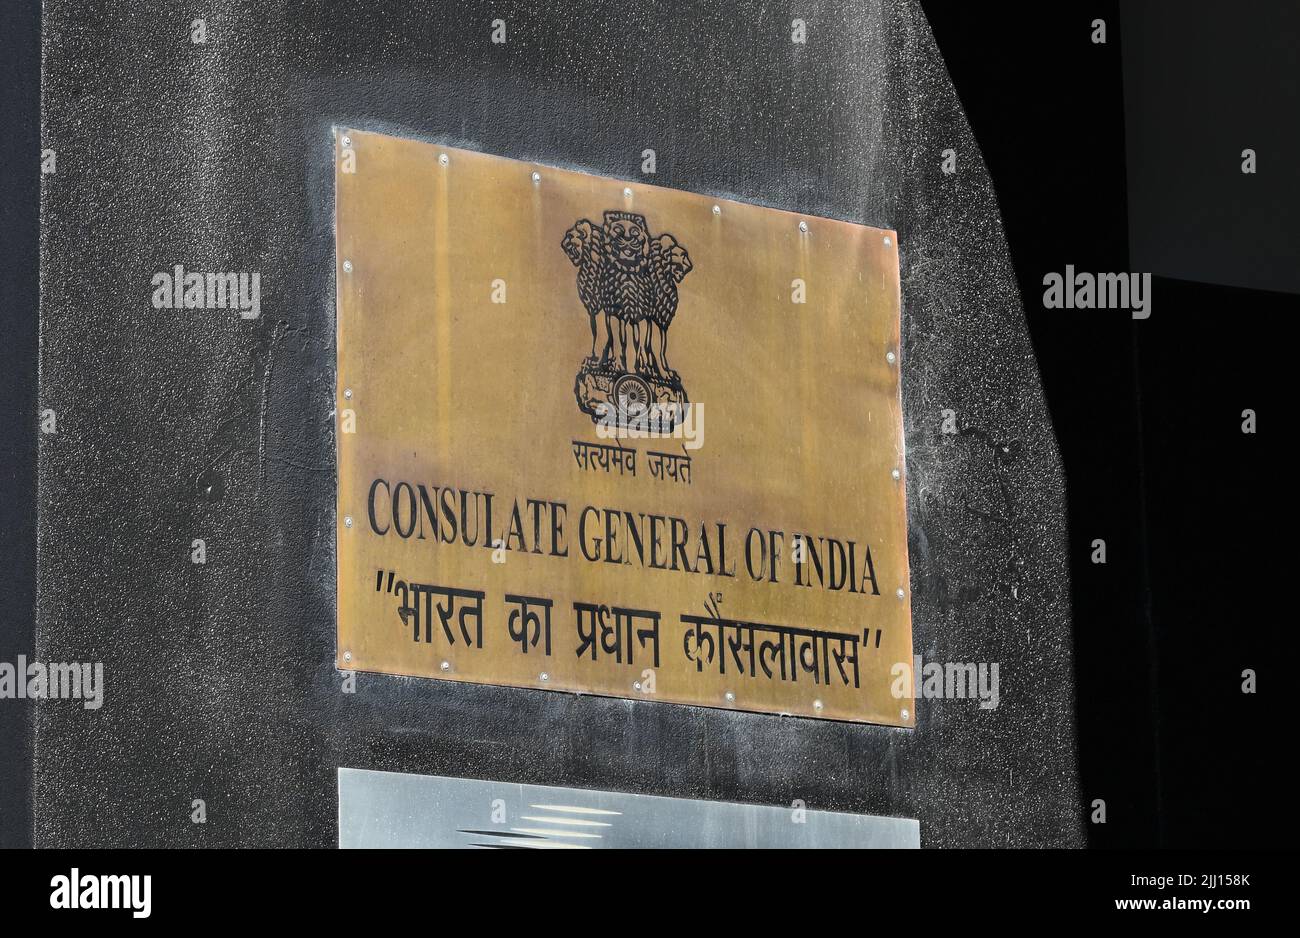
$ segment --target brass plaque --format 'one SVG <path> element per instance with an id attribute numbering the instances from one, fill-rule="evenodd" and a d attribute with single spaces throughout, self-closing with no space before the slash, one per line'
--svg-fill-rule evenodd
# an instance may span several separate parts
<path id="1" fill-rule="evenodd" d="M 338 668 L 903 726 L 915 721 L 908 681 L 896 666 L 912 662 L 900 386 L 898 257 L 894 232 L 366 132 L 336 132 Z"/>

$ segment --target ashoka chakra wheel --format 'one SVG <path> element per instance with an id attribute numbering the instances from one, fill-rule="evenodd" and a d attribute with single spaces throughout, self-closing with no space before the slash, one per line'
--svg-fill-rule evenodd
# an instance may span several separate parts
<path id="1" fill-rule="evenodd" d="M 641 377 L 634 375 L 624 375 L 616 381 L 613 390 L 613 397 L 620 414 L 634 416 L 645 414 L 649 408 L 652 398 L 651 389 L 648 383 Z"/>

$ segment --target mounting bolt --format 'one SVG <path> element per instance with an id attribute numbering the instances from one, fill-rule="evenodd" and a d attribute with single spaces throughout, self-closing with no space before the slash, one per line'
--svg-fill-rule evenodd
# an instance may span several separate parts
<path id="1" fill-rule="evenodd" d="M 894 468 L 891 472 L 891 477 L 896 481 L 901 480 L 901 473 L 898 468 Z"/>
<path id="2" fill-rule="evenodd" d="M 905 598 L 905 590 L 901 587 L 896 590 L 897 598 L 901 600 Z"/>
<path id="3" fill-rule="evenodd" d="M 351 138 L 347 135 L 343 135 L 341 139 L 341 145 L 346 148 L 351 146 Z"/>
<path id="4" fill-rule="evenodd" d="M 549 682 L 549 674 L 546 672 L 542 672 L 539 677 L 542 682 Z"/>
<path id="5" fill-rule="evenodd" d="M 823 708 L 823 702 L 819 699 L 813 701 L 813 706 L 814 710 L 820 712 Z"/>
<path id="6" fill-rule="evenodd" d="M 734 703 L 735 699 L 735 694 L 728 690 L 725 694 L 726 701 L 730 703 Z"/>
<path id="7" fill-rule="evenodd" d="M 888 351 L 886 355 L 886 359 L 889 364 L 894 364 L 896 360 L 896 354 L 892 351 Z"/>
<path id="8" fill-rule="evenodd" d="M 440 664 L 440 671 L 446 672 L 450 670 L 452 665 L 447 661 L 442 661 Z"/>
<path id="9" fill-rule="evenodd" d="M 638 692 L 641 691 L 641 683 L 637 680 L 633 685 L 633 689 Z"/>
<path id="10" fill-rule="evenodd" d="M 352 659 L 352 655 L 350 651 L 345 651 L 343 657 L 346 662 L 350 662 Z"/>
<path id="11" fill-rule="evenodd" d="M 344 524 L 346 528 L 351 528 L 353 523 L 351 516 L 345 516 L 344 520 Z"/>
<path id="12" fill-rule="evenodd" d="M 344 392 L 345 399 L 351 399 L 353 394 L 352 390 L 348 387 Z"/>
<path id="13" fill-rule="evenodd" d="M 345 260 L 343 264 L 343 268 L 344 272 L 350 273 L 353 268 L 352 264 L 350 260 Z"/>
<path id="14" fill-rule="evenodd" d="M 892 243 L 891 239 L 887 236 L 883 238 L 883 243 L 885 247 L 890 247 Z"/>
<path id="15" fill-rule="evenodd" d="M 541 180 L 541 174 L 535 170 L 531 175 L 532 180 L 534 184 L 539 184 Z"/>
<path id="16" fill-rule="evenodd" d="M 719 204 L 714 204 L 712 208 L 712 213 L 716 216 L 721 214 L 721 208 Z"/>
<path id="17" fill-rule="evenodd" d="M 800 221 L 798 226 L 801 233 L 807 233 L 808 229 L 808 225 L 806 221 Z"/>
<path id="18" fill-rule="evenodd" d="M 623 194 L 625 198 L 632 198 L 633 192 L 630 187 L 624 187 Z"/>
<path id="19" fill-rule="evenodd" d="M 901 718 L 906 721 L 909 717 L 909 713 L 908 709 L 904 708 L 900 711 Z"/>
<path id="20" fill-rule="evenodd" d="M 448 154 L 442 153 L 439 157 L 439 161 L 442 166 L 447 166 L 449 163 L 449 158 Z"/>

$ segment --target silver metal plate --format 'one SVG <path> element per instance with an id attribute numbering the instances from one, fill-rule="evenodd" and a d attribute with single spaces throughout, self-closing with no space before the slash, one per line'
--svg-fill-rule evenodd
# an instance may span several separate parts
<path id="1" fill-rule="evenodd" d="M 340 848 L 463 848 L 528 849 L 670 848 L 916 848 L 920 845 L 918 820 L 813 810 L 798 803 L 781 807 L 445 777 L 338 768 Z"/>

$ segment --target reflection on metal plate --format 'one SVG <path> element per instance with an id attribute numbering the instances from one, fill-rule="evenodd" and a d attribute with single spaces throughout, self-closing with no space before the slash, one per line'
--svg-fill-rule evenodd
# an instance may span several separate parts
<path id="1" fill-rule="evenodd" d="M 802 806 L 778 807 L 341 768 L 339 772 L 339 847 L 344 848 L 436 848 L 559 849 L 631 848 L 916 848 L 920 846 L 917 820 L 812 810 Z"/>
<path id="2" fill-rule="evenodd" d="M 912 660 L 900 394 L 898 257 L 893 232 L 369 133 L 341 130 L 336 138 L 338 667 L 910 727 L 915 717 L 890 668 Z"/>

